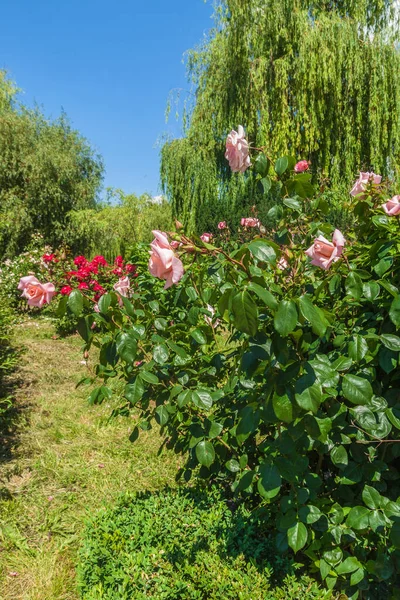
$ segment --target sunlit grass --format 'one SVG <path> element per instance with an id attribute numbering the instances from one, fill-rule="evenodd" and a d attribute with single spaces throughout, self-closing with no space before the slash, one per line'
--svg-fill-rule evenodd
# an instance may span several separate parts
<path id="1" fill-rule="evenodd" d="M 75 576 L 76 552 L 86 517 L 104 506 L 112 505 L 121 492 L 160 489 L 167 484 L 172 485 L 181 460 L 175 454 L 166 452 L 161 457 L 157 456 L 160 440 L 156 431 L 143 432 L 135 444 L 130 443 L 128 437 L 134 426 L 134 418 L 107 421 L 111 410 L 108 405 L 89 407 L 86 401 L 87 389 L 74 387 L 86 372 L 78 337 L 72 337 L 65 340 L 53 339 L 54 332 L 50 323 L 30 320 L 17 326 L 16 339 L 26 348 L 19 377 L 24 383 L 16 393 L 17 404 L 23 407 L 18 421 L 23 424 L 16 433 L 11 460 L 0 463 L 0 600 L 72 600 L 78 598 Z"/>

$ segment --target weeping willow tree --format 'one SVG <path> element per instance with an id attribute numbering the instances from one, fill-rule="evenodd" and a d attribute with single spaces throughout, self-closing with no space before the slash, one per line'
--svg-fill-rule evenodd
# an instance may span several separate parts
<path id="1" fill-rule="evenodd" d="M 270 156 L 290 155 L 311 161 L 315 177 L 323 177 L 333 185 L 348 185 L 358 170 L 372 170 L 396 178 L 399 170 L 400 138 L 399 112 L 400 98 L 400 58 L 397 44 L 399 30 L 395 3 L 388 0 L 322 0 L 313 4 L 302 0 L 222 0 L 215 7 L 215 26 L 204 45 L 189 54 L 188 71 L 194 92 L 194 101 L 185 114 L 184 137 L 166 142 L 162 149 L 161 176 L 165 192 L 171 200 L 174 212 L 191 230 L 209 228 L 216 218 L 230 218 L 258 200 L 252 179 L 247 175 L 232 175 L 224 158 L 224 141 L 228 132 L 240 124 L 244 125 L 250 142 L 255 146 L 266 146 Z"/>

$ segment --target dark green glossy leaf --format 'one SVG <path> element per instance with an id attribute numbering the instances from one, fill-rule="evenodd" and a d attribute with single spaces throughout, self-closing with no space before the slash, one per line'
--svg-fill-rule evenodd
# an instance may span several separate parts
<path id="1" fill-rule="evenodd" d="M 284 337 L 285 337 L 294 330 L 297 324 L 298 317 L 297 310 L 295 303 L 291 300 L 282 300 L 279 305 L 276 313 L 274 319 L 274 326 L 277 332 Z"/>

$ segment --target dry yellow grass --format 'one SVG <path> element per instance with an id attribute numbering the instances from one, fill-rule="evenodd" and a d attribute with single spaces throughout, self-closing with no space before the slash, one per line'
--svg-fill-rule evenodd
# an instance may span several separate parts
<path id="1" fill-rule="evenodd" d="M 120 493 L 129 490 L 159 489 L 173 482 L 180 460 L 172 453 L 157 457 L 160 440 L 156 431 L 143 432 L 135 444 L 129 443 L 128 436 L 133 427 L 133 419 L 118 419 L 107 423 L 111 410 L 109 405 L 89 407 L 86 401 L 87 389 L 74 387 L 86 372 L 77 336 L 62 340 L 53 338 L 53 328 L 48 322 L 30 320 L 16 327 L 16 339 L 25 349 L 20 370 L 16 377 L 19 381 L 16 397 L 19 414 L 14 419 L 15 430 L 5 439 L 10 449 L 1 451 L 0 460 L 0 600 L 76 600 L 78 596 L 75 580 L 76 552 L 86 517 L 103 506 L 112 504 Z"/>

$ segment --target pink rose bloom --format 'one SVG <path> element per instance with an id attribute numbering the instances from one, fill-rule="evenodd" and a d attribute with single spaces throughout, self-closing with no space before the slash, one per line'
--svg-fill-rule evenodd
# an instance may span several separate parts
<path id="1" fill-rule="evenodd" d="M 298 162 L 297 162 L 295 166 L 294 167 L 294 171 L 297 173 L 301 173 L 309 169 L 309 164 L 307 160 L 302 160 Z"/>
<path id="2" fill-rule="evenodd" d="M 395 195 L 397 196 L 394 196 L 384 204 L 383 203 L 382 207 L 387 215 L 392 216 L 399 215 L 400 213 L 400 195 Z"/>
<path id="3" fill-rule="evenodd" d="M 227 228 L 227 225 L 225 221 L 223 221 L 218 223 L 218 229 L 222 230 Z"/>
<path id="4" fill-rule="evenodd" d="M 213 237 L 211 233 L 206 233 L 205 231 L 200 237 L 201 240 L 206 243 L 210 243 Z"/>
<path id="5" fill-rule="evenodd" d="M 55 287 L 52 283 L 41 284 L 35 276 L 26 276 L 21 278 L 17 289 L 22 290 L 22 297 L 25 297 L 28 301 L 28 305 L 34 307 L 42 307 L 44 304 L 49 303 L 56 292 Z"/>
<path id="6" fill-rule="evenodd" d="M 373 184 L 377 185 L 381 184 L 382 176 L 374 174 L 373 172 L 360 172 L 359 179 L 355 183 L 350 193 L 352 196 L 356 196 L 360 194 L 365 191 L 367 186 L 371 180 Z"/>
<path id="7" fill-rule="evenodd" d="M 244 129 L 240 124 L 237 132 L 233 130 L 228 134 L 226 141 L 226 150 L 225 157 L 228 161 L 230 167 L 233 172 L 245 172 L 250 165 L 249 146 L 248 142 L 244 137 Z"/>
<path id="8" fill-rule="evenodd" d="M 155 229 L 152 234 L 156 237 L 151 244 L 151 248 L 149 264 L 149 270 L 152 275 L 160 279 L 166 280 L 164 290 L 179 282 L 184 273 L 183 265 L 180 259 L 175 256 L 173 249 L 169 242 L 166 234 Z"/>
<path id="9" fill-rule="evenodd" d="M 345 238 L 337 228 L 333 234 L 331 243 L 322 236 L 319 236 L 314 242 L 312 246 L 304 253 L 312 259 L 311 264 L 322 268 L 328 270 L 332 263 L 338 260 L 342 253 L 345 242 Z"/>
<path id="10" fill-rule="evenodd" d="M 259 219 L 253 218 L 242 218 L 241 221 L 241 226 L 246 227 L 252 227 L 250 228 L 260 227 L 260 223 Z"/>
<path id="11" fill-rule="evenodd" d="M 121 296 L 128 297 L 130 289 L 130 281 L 128 276 L 119 279 L 117 283 L 114 284 L 113 289 Z M 121 307 L 123 304 L 121 297 L 118 297 L 118 300 Z"/>

